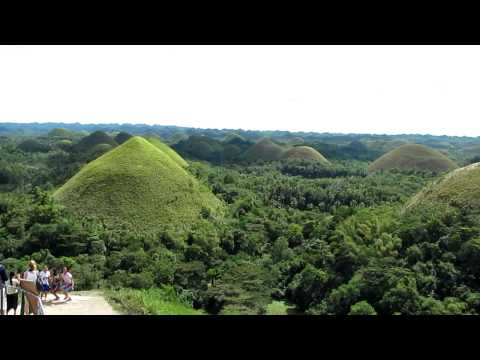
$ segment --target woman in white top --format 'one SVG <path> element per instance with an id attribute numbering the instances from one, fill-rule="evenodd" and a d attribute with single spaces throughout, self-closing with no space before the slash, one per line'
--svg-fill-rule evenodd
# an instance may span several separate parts
<path id="1" fill-rule="evenodd" d="M 31 260 L 28 265 L 28 270 L 24 273 L 24 277 L 23 278 L 28 281 L 32 281 L 36 283 L 38 275 L 38 272 L 36 262 L 33 260 Z"/>

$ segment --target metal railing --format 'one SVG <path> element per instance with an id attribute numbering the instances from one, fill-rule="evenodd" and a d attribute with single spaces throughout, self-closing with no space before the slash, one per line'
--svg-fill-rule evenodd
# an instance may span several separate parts
<path id="1" fill-rule="evenodd" d="M 16 287 L 17 293 L 21 297 L 20 306 L 20 315 L 25 315 L 25 309 L 27 304 L 26 301 L 26 295 L 33 297 L 36 301 L 37 305 L 35 311 L 32 312 L 36 315 L 45 315 L 45 313 L 42 300 L 39 296 L 24 289 L 20 287 Z M 4 288 L 0 288 L 0 315 L 7 315 L 7 311 L 6 296 L 4 298 L 4 291 L 6 295 L 6 287 Z M 29 314 L 31 313 L 30 306 L 29 302 Z M 5 305 L 5 311 L 4 308 L 4 303 Z"/>

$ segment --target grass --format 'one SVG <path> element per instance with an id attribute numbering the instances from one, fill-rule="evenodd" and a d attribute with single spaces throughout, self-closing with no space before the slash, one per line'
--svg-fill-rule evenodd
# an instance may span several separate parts
<path id="1" fill-rule="evenodd" d="M 273 302 L 266 306 L 266 315 L 288 315 L 289 306 L 284 303 L 286 302 L 280 301 L 271 301 Z"/>
<path id="2" fill-rule="evenodd" d="M 168 226 L 173 227 L 179 231 L 189 229 L 194 224 L 202 220 L 200 216 L 202 209 L 208 209 L 213 216 L 219 215 L 223 208 L 222 203 L 203 185 L 162 151 L 141 137 L 133 137 L 126 142 L 86 165 L 64 185 L 54 193 L 54 198 L 72 212 L 80 216 L 89 216 L 101 219 L 107 224 L 117 227 L 123 226 L 141 233 L 154 233 Z"/>
<path id="3" fill-rule="evenodd" d="M 268 161 L 279 160 L 282 156 L 285 150 L 281 146 L 276 144 L 271 140 L 267 138 L 263 138 L 249 148 L 245 154 L 245 159 L 252 161 L 261 160 Z"/>
<path id="4" fill-rule="evenodd" d="M 424 203 L 439 203 L 451 205 L 461 208 L 467 207 L 480 210 L 480 163 L 476 163 L 456 170 L 444 176 L 434 183 L 424 189 L 411 200 L 407 207 L 415 207 Z"/>
<path id="5" fill-rule="evenodd" d="M 182 167 L 188 167 L 188 163 L 178 154 L 170 147 L 157 138 L 152 136 L 145 137 L 145 139 L 167 155 L 179 165 Z"/>
<path id="6" fill-rule="evenodd" d="M 406 144 L 392 150 L 379 158 L 369 166 L 369 171 L 373 172 L 373 171 L 393 169 L 408 170 L 425 170 L 438 172 L 454 170 L 458 166 L 451 160 L 441 153 L 422 145 L 414 144 Z"/>
<path id="7" fill-rule="evenodd" d="M 313 160 L 328 163 L 328 160 L 321 154 L 316 150 L 310 147 L 306 146 L 298 146 L 292 148 L 288 150 L 283 154 L 283 158 L 288 159 L 296 159 Z"/>
<path id="8" fill-rule="evenodd" d="M 188 302 L 183 300 L 174 292 L 172 288 L 167 287 L 163 288 L 154 288 L 146 290 L 127 289 L 113 290 L 105 290 L 104 293 L 108 302 L 119 312 L 130 315 L 201 315 L 205 314 L 203 311 L 194 309 Z"/>

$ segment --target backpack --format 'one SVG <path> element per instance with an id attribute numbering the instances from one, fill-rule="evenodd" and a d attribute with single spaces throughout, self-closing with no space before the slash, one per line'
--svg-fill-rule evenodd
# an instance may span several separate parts
<path id="1" fill-rule="evenodd" d="M 40 277 L 38 272 L 37 271 L 36 286 L 37 291 L 42 292 L 43 292 L 43 285 Z"/>

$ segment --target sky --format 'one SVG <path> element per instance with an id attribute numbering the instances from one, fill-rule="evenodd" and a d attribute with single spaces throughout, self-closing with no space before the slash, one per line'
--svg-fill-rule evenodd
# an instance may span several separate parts
<path id="1" fill-rule="evenodd" d="M 195 46 L 98 46 L 0 46 L 0 122 L 135 123 L 211 128 L 332 132 L 339 133 L 416 134 L 480 136 L 480 46 Z"/>

